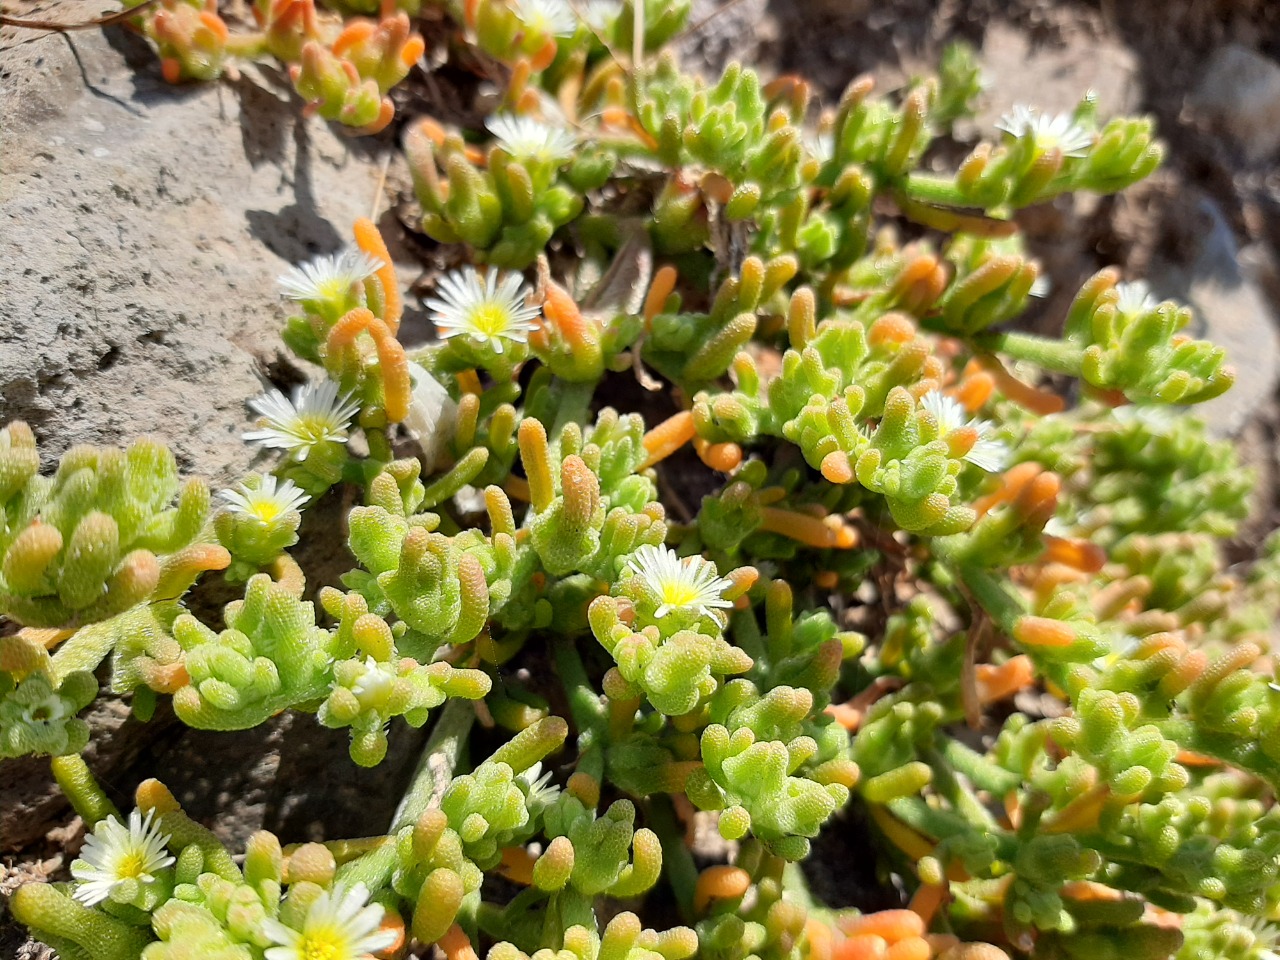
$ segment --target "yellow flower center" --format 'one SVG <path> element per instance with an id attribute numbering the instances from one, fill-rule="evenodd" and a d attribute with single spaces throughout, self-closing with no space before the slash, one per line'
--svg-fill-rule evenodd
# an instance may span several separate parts
<path id="1" fill-rule="evenodd" d="M 351 284 L 340 278 L 327 278 L 316 286 L 316 291 L 319 295 L 317 300 L 332 301 L 345 299 L 350 289 Z"/>
<path id="2" fill-rule="evenodd" d="M 313 442 L 319 442 L 327 437 L 333 430 L 335 425 L 332 418 L 326 415 L 300 415 L 297 419 L 297 432 Z"/>
<path id="3" fill-rule="evenodd" d="M 116 866 L 117 879 L 137 878 L 145 872 L 145 859 L 142 852 L 134 850 L 129 852 L 120 858 Z"/>
<path id="4" fill-rule="evenodd" d="M 301 960 L 344 960 L 345 953 L 344 946 L 336 941 L 331 930 L 309 933 L 305 934 L 298 943 L 298 953 Z"/>
<path id="5" fill-rule="evenodd" d="M 503 304 L 485 301 L 472 308 L 469 319 L 473 329 L 487 337 L 500 336 L 508 330 L 511 320 L 510 313 Z"/>
<path id="6" fill-rule="evenodd" d="M 252 513 L 256 518 L 265 523 L 273 523 L 280 515 L 279 503 L 271 499 L 259 499 L 251 502 Z"/>
<path id="7" fill-rule="evenodd" d="M 662 603 L 673 608 L 689 606 L 697 600 L 698 592 L 689 583 L 677 581 L 662 583 L 661 591 Z"/>

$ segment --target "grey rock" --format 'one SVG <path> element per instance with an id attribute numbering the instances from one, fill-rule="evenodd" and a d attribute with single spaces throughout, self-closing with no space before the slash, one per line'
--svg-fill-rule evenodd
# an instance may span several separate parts
<path id="1" fill-rule="evenodd" d="M 1204 124 L 1232 139 L 1241 148 L 1248 162 L 1255 163 L 1273 156 L 1280 147 L 1280 63 L 1238 44 L 1230 44 L 1219 49 L 1209 62 L 1199 85 L 1187 102 L 1190 113 Z"/>
<path id="2" fill-rule="evenodd" d="M 1137 58 L 1127 47 L 1108 37 L 1080 36 L 1064 46 L 1035 46 L 1027 33 L 997 21 L 990 24 L 985 34 L 980 53 L 980 62 L 987 86 L 979 112 L 973 121 L 980 132 L 989 136 L 1002 115 L 1011 111 L 1015 105 L 1024 104 L 1050 114 L 1072 112 L 1089 89 L 1096 94 L 1101 118 L 1130 114 L 1138 111 L 1142 98 Z"/>
<path id="3" fill-rule="evenodd" d="M 759 65 L 760 47 L 776 38 L 778 28 L 767 10 L 767 0 L 736 0 L 731 4 L 725 0 L 694 0 L 686 31 L 678 48 L 687 69 L 699 70 L 714 81 L 732 59 L 754 68 Z"/>
<path id="4" fill-rule="evenodd" d="M 1184 301 L 1195 309 L 1195 321 L 1187 333 L 1223 347 L 1237 377 L 1234 387 L 1221 396 L 1191 408 L 1191 412 L 1205 419 L 1211 432 L 1220 437 L 1237 436 L 1249 421 L 1270 402 L 1280 381 L 1280 345 L 1273 310 L 1256 269 L 1241 265 L 1241 257 L 1234 236 L 1220 208 L 1206 196 L 1198 199 L 1198 211 L 1203 225 L 1197 254 L 1189 267 L 1153 263 L 1151 283 L 1155 293 Z"/>
<path id="5" fill-rule="evenodd" d="M 138 37 L 118 28 L 61 35 L 14 34 L 0 36 L 0 140 L 0 309 L 7 320 L 0 332 L 0 420 L 27 419 L 50 462 L 73 442 L 120 443 L 149 432 L 169 440 L 183 468 L 223 483 L 244 471 L 253 453 L 238 438 L 248 419 L 244 401 L 262 390 L 256 357 L 274 352 L 281 315 L 272 281 L 287 265 L 343 246 L 355 217 L 368 214 L 376 188 L 379 164 L 317 120 L 305 121 L 294 101 L 262 72 L 246 70 L 238 81 L 175 88 L 160 81 L 154 55 Z M 92 3 L 57 6 L 57 19 L 84 19 L 100 12 Z"/>
<path id="6" fill-rule="evenodd" d="M 20 417 L 33 425 L 48 467 L 75 442 L 121 444 L 149 432 L 169 442 L 183 470 L 222 486 L 248 470 L 255 453 L 239 439 L 249 420 L 245 401 L 263 391 L 262 364 L 277 352 L 282 318 L 273 280 L 290 265 L 349 243 L 352 221 L 371 211 L 385 145 L 344 138 L 318 119 L 303 120 L 299 103 L 271 73 L 249 68 L 237 80 L 175 88 L 160 81 L 155 53 L 136 35 L 117 27 L 66 34 L 0 30 L 0 348 L 0 423 Z M 301 835 L 304 824 L 290 821 L 285 808 L 314 820 L 345 809 L 350 830 L 369 806 L 352 785 L 338 798 L 323 771 L 338 764 L 353 781 L 345 734 L 312 736 L 313 721 L 300 721 L 295 739 L 306 743 L 310 769 L 297 777 L 277 770 L 275 731 L 196 737 L 160 717 L 147 726 L 126 718 L 127 704 L 105 696 L 86 714 L 95 733 L 89 761 L 118 802 L 127 806 L 137 764 L 194 797 L 195 814 L 238 840 L 263 824 Z M 7 860 L 71 815 L 49 775 L 47 758 L 0 762 L 0 852 Z M 101 15 L 102 2 L 24 4 L 22 16 L 71 22 Z M 0 904 L 0 956 L 46 956 L 9 923 Z M 367 827 L 380 830 L 390 813 L 374 806 Z M 411 755 L 416 731 L 401 739 Z M 405 776 L 394 763 L 386 777 Z"/>

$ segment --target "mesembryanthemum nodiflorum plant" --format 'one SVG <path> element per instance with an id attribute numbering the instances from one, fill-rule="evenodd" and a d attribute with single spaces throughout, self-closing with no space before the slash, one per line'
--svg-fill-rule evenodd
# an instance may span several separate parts
<path id="1" fill-rule="evenodd" d="M 315 376 L 292 392 L 245 398 L 264 469 L 212 498 L 156 440 L 69 452 L 44 476 L 31 429 L 15 422 L 0 432 L 0 610 L 16 627 L 0 638 L 0 756 L 50 754 L 59 782 L 92 833 L 67 882 L 20 887 L 11 910 L 38 937 L 72 960 L 358 960 L 436 945 L 451 960 L 488 948 L 490 960 L 925 960 L 1270 958 L 1280 909 L 1280 698 L 1270 662 L 1280 541 L 1268 541 L 1251 567 L 1229 567 L 1221 546 L 1247 514 L 1251 481 L 1230 448 L 1178 408 L 1218 396 L 1233 380 L 1220 349 L 1186 335 L 1191 312 L 1106 268 L 1084 283 L 1055 338 L 1017 329 L 1040 272 L 1010 215 L 1069 191 L 1115 192 L 1152 172 L 1162 157 L 1147 119 L 1103 119 L 1092 95 L 1067 115 L 1017 107 L 949 173 L 928 152 L 982 90 L 972 53 L 953 47 L 938 74 L 887 99 L 860 77 L 826 110 L 795 76 L 768 82 L 737 63 L 713 80 L 686 73 L 666 46 L 688 17 L 689 3 L 473 0 L 443 5 L 468 42 L 503 66 L 499 110 L 473 131 L 415 118 L 403 141 L 426 232 L 465 263 L 437 280 L 425 303 L 437 339 L 403 343 L 403 292 L 378 229 L 358 220 L 353 245 L 283 276 L 284 340 Z M 354 763 L 380 764 L 396 727 L 431 725 L 425 753 L 391 824 L 369 824 L 369 836 L 290 846 L 259 832 L 237 859 L 153 780 L 124 817 L 81 762 L 99 665 L 110 660 L 110 684 L 145 720 L 166 695 L 180 721 L 211 730 L 249 729 L 288 709 L 349 732 Z M 228 56 L 276 56 L 320 116 L 373 130 L 391 121 L 389 91 L 421 54 L 416 4 L 256 2 L 258 32 L 237 36 L 204 4 L 166 0 L 139 15 L 171 79 L 215 76 Z M 829 832 L 854 828 L 901 908 L 863 914 L 818 903 L 797 866 Z M 314 584 L 291 552 L 303 535 L 343 537 L 353 562 L 338 583 Z M 244 590 L 215 627 L 186 608 L 183 596 L 200 575 L 218 571 Z M 349 503 L 341 531 L 308 531 L 302 515 L 335 487 Z M 477 721 L 497 749 L 468 750 Z M 1075 378 L 1070 404 L 1046 375 Z"/>

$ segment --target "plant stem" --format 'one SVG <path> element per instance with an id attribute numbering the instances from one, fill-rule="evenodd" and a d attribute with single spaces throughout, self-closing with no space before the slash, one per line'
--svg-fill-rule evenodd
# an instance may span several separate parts
<path id="1" fill-rule="evenodd" d="M 263 56 L 267 52 L 265 36 L 261 33 L 239 35 L 233 35 L 228 38 L 226 45 L 227 53 L 235 57 L 246 59 L 252 59 Z"/>
<path id="2" fill-rule="evenodd" d="M 951 737 L 940 733 L 938 739 L 940 756 L 953 768 L 971 781 L 976 787 L 1001 797 L 1022 785 L 1022 780 L 1017 774 L 999 767 L 985 755 L 980 754 Z"/>
<path id="3" fill-rule="evenodd" d="M 574 642 L 570 640 L 554 644 L 554 656 L 557 670 L 568 700 L 571 714 L 578 732 L 578 771 L 591 777 L 599 784 L 603 783 L 604 767 L 604 746 L 608 737 L 609 713 L 592 686 Z"/>
<path id="4" fill-rule="evenodd" d="M 335 878 L 349 886 L 360 882 L 369 890 L 376 893 L 389 883 L 394 872 L 398 858 L 398 836 L 389 836 L 368 852 L 339 866 Z M 406 836 L 412 832 L 412 828 L 406 828 L 400 832 Z"/>
<path id="5" fill-rule="evenodd" d="M 1280 790 L 1280 763 L 1265 754 L 1257 742 L 1242 739 L 1236 736 L 1204 729 L 1194 717 L 1178 717 L 1154 722 L 1165 737 L 1175 741 L 1184 749 L 1213 758 L 1254 775 L 1263 780 L 1275 790 Z"/>
<path id="6" fill-rule="evenodd" d="M 929 807 L 920 796 L 893 799 L 886 805 L 890 813 L 909 827 L 939 842 L 955 836 L 963 836 L 974 828 L 960 813 Z M 1015 837 L 1004 830 L 990 829 L 984 832 L 995 842 L 998 855 L 1003 859 L 1012 860 L 1016 854 L 1018 845 Z"/>
<path id="7" fill-rule="evenodd" d="M 980 829 L 989 830 L 997 826 L 991 814 L 956 775 L 956 771 L 936 747 L 930 746 L 921 750 L 921 758 L 929 765 L 933 772 L 933 787 L 937 793 L 946 799 L 952 807 Z M 939 735 L 944 739 L 951 739 L 943 735 Z"/>
<path id="8" fill-rule="evenodd" d="M 1017 620 L 1026 612 L 1021 602 L 1004 587 L 1002 583 L 985 570 L 968 564 L 960 564 L 953 570 L 997 626 L 1007 633 L 1011 632 Z"/>
<path id="9" fill-rule="evenodd" d="M 985 350 L 1003 353 L 1015 359 L 1031 362 L 1044 369 L 1076 377 L 1080 375 L 1083 362 L 1083 350 L 1075 344 L 1063 340 L 1051 339 L 1014 331 L 986 335 L 975 338 L 976 345 Z"/>
<path id="10" fill-rule="evenodd" d="M 399 842 L 410 835 L 414 826 L 433 800 L 448 784 L 459 761 L 475 716 L 474 708 L 470 701 L 453 699 L 447 702 L 440 714 L 422 753 L 410 784 L 395 813 L 389 836 L 383 839 L 367 852 L 341 866 L 336 877 L 347 884 L 362 883 L 371 891 L 376 892 L 389 884 L 397 863 Z"/>
<path id="11" fill-rule="evenodd" d="M 831 910 L 815 898 L 808 884 L 807 879 L 799 863 L 795 862 L 787 862 L 783 869 L 782 883 L 789 899 L 805 909 L 808 914 L 815 919 L 829 917 Z"/>
<path id="12" fill-rule="evenodd" d="M 961 192 L 955 183 L 954 177 L 943 177 L 914 173 L 907 178 L 904 191 L 911 199 L 931 203 L 959 207 L 969 207 L 973 202 Z"/>
<path id="13" fill-rule="evenodd" d="M 558 399 L 555 418 L 552 424 L 547 425 L 547 436 L 558 437 L 564 427 L 569 423 L 585 424 L 590 408 L 590 403 L 597 385 L 595 382 L 573 382 L 556 380 Z"/>
<path id="14" fill-rule="evenodd" d="M 579 729 L 599 729 L 602 733 L 607 727 L 608 713 L 592 686 L 581 658 L 573 641 L 554 644 L 554 656 L 556 667 L 566 694 L 575 724 Z"/>
<path id="15" fill-rule="evenodd" d="M 396 811 L 390 832 L 395 833 L 406 827 L 412 827 L 429 807 L 433 798 L 447 786 L 459 761 L 475 716 L 474 708 L 471 702 L 463 699 L 451 699 L 445 705 L 425 746 L 410 784 Z"/>

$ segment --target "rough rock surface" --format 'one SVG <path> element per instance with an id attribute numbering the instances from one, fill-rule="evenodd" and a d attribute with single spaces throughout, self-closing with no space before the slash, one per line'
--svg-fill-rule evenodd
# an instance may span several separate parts
<path id="1" fill-rule="evenodd" d="M 150 431 L 170 439 L 183 467 L 225 481 L 243 470 L 251 455 L 238 438 L 247 418 L 244 401 L 262 389 L 256 355 L 272 352 L 280 316 L 272 281 L 290 263 L 342 247 L 354 218 L 369 212 L 377 185 L 378 165 L 367 153 L 378 145 L 342 139 L 319 120 L 307 121 L 265 73 L 247 71 L 237 82 L 174 88 L 159 80 L 154 56 L 140 38 L 119 28 L 60 35 L 8 30 L 0 42 L 0 138 L 0 304 L 7 321 L 0 335 L 0 416 L 30 421 L 50 461 L 73 442 L 118 443 Z M 67 21 L 97 14 L 97 4 L 67 3 L 25 14 Z"/>
<path id="2" fill-rule="evenodd" d="M 289 264 L 344 246 L 353 220 L 372 208 L 386 142 L 348 140 L 318 120 L 302 120 L 297 102 L 272 74 L 249 69 L 236 81 L 176 88 L 161 82 L 154 54 L 139 37 L 117 27 L 66 34 L 44 34 L 6 28 L 0 34 L 0 332 L 0 422 L 25 418 L 35 430 L 48 466 L 74 442 L 121 444 L 148 432 L 168 440 L 184 470 L 223 485 L 248 469 L 254 452 L 239 440 L 249 417 L 244 401 L 262 391 L 264 366 L 275 354 L 281 317 L 273 281 Z M 357 791 L 343 731 L 323 731 L 306 718 L 239 735 L 198 735 L 159 718 L 146 726 L 126 718 L 125 704 L 106 697 L 89 714 L 98 742 L 88 758 L 117 800 L 125 805 L 140 774 L 164 776 L 205 822 L 220 821 L 228 839 L 240 840 L 262 825 L 306 840 L 311 823 L 337 817 L 350 835 L 385 827 L 379 793 L 394 807 L 397 781 L 409 775 L 417 732 L 393 740 L 390 762 Z M 58 858 L 12 862 L 11 855 L 71 816 L 40 760 L 0 762 L 0 884 L 59 866 Z M 72 22 L 101 15 L 102 3 L 23 4 L 23 17 Z M 0 905 L 0 956 L 41 956 L 6 920 Z M 228 785 L 215 771 L 241 770 L 240 779 Z"/>
<path id="3" fill-rule="evenodd" d="M 1272 157 L 1280 147 L 1280 63 L 1239 44 L 1228 44 L 1215 53 L 1208 65 L 1199 86 L 1188 100 L 1188 105 L 1196 118 L 1211 128 L 1228 136 L 1242 150 L 1247 161 L 1255 163 Z"/>
<path id="4" fill-rule="evenodd" d="M 1261 283 L 1260 269 L 1243 269 L 1236 242 L 1219 206 L 1203 194 L 1194 198 L 1195 212 L 1187 245 L 1193 247 L 1190 263 L 1175 265 L 1156 258 L 1148 270 L 1154 292 L 1193 306 L 1196 320 L 1187 332 L 1224 348 L 1237 377 L 1233 388 L 1222 395 L 1195 407 L 1193 412 L 1204 419 L 1215 436 L 1236 437 L 1275 394 L 1280 377 L 1280 347 L 1272 305 Z"/>
<path id="5" fill-rule="evenodd" d="M 1070 44 L 1059 46 L 1036 45 L 1026 33 L 994 22 L 983 37 L 980 59 L 987 85 L 982 107 L 975 121 L 980 130 L 990 130 L 1002 115 L 1018 104 L 1030 104 L 1047 114 L 1073 111 L 1087 89 L 1096 93 L 1101 119 L 1139 112 L 1142 96 L 1137 59 L 1127 47 L 1107 38 L 1090 38 L 1090 56 L 1082 56 L 1079 47 Z"/>

